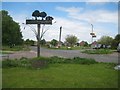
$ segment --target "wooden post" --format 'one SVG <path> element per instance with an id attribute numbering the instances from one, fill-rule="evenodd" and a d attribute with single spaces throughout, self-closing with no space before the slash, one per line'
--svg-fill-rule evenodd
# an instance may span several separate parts
<path id="1" fill-rule="evenodd" d="M 40 57 L 40 24 L 37 24 L 38 30 L 38 36 L 37 49 L 37 57 Z"/>

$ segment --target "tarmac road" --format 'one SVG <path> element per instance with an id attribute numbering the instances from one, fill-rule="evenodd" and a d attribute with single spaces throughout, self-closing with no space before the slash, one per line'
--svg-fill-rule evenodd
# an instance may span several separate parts
<path id="1" fill-rule="evenodd" d="M 114 63 L 118 63 L 119 58 L 120 54 L 120 53 L 115 52 L 111 54 L 89 54 L 81 53 L 81 51 L 79 50 L 55 50 L 51 49 L 41 48 L 40 53 L 41 51 L 40 55 L 41 53 L 41 56 L 51 57 L 52 56 L 56 56 L 68 58 L 78 57 L 85 58 L 94 58 L 96 61 L 101 62 L 105 62 L 112 63 L 110 62 Z M 31 46 L 32 51 L 37 54 L 37 47 L 33 46 L 32 48 Z"/>

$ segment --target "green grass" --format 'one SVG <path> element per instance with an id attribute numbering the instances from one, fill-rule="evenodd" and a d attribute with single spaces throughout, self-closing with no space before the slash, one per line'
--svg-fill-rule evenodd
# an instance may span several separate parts
<path id="1" fill-rule="evenodd" d="M 112 64 L 108 64 L 101 63 L 97 64 L 86 65 L 76 64 L 50 64 L 47 68 L 41 69 L 32 69 L 20 67 L 8 68 L 3 68 L 2 77 L 2 81 L 3 88 L 116 88 L 118 83 L 118 72 L 113 69 L 114 65 Z"/>
<path id="2" fill-rule="evenodd" d="M 93 49 L 91 50 L 86 50 L 82 51 L 82 53 L 93 54 L 109 54 L 113 53 L 113 51 L 109 49 Z"/>
<path id="3" fill-rule="evenodd" d="M 85 49 L 89 49 L 91 47 L 85 47 L 79 46 L 68 48 L 64 46 L 63 46 L 59 48 L 51 47 L 53 48 L 47 48 L 49 49 L 62 50 L 78 50 Z"/>
<path id="4" fill-rule="evenodd" d="M 0 54 L 10 54 L 14 53 L 14 51 L 1 51 Z"/>
<path id="5" fill-rule="evenodd" d="M 25 51 L 29 51 L 30 50 L 29 47 L 25 46 L 21 46 L 23 45 L 19 46 L 15 46 L 11 48 L 9 47 L 11 46 L 2 46 L 2 50 L 5 51 L 22 51 L 20 50 Z"/>

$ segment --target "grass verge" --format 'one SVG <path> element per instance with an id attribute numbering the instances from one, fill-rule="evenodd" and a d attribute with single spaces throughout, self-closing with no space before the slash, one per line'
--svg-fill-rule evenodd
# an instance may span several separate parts
<path id="1" fill-rule="evenodd" d="M 82 53 L 93 54 L 109 54 L 113 53 L 113 51 L 109 49 L 93 49 L 91 50 L 86 50 L 82 51 Z"/>
<path id="2" fill-rule="evenodd" d="M 11 46 L 2 46 L 2 50 L 5 51 L 22 51 L 20 50 L 25 51 L 29 51 L 31 49 L 29 47 L 25 46 L 21 46 L 23 45 L 19 46 L 15 46 L 11 48 L 9 47 Z"/>
<path id="3" fill-rule="evenodd" d="M 63 46 L 59 48 L 53 47 L 47 49 L 61 50 L 78 50 L 85 49 L 89 49 L 91 47 L 86 47 L 78 46 L 69 48 L 65 46 Z"/>

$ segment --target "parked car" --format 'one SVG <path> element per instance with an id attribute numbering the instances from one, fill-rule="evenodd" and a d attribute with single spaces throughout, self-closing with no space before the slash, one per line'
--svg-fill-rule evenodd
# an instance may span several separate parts
<path id="1" fill-rule="evenodd" d="M 103 49 L 110 48 L 112 46 L 108 45 L 101 44 L 97 44 L 93 46 L 93 49 Z"/>
<path id="2" fill-rule="evenodd" d="M 117 49 L 118 52 L 120 52 L 120 44 L 119 42 Z"/>

